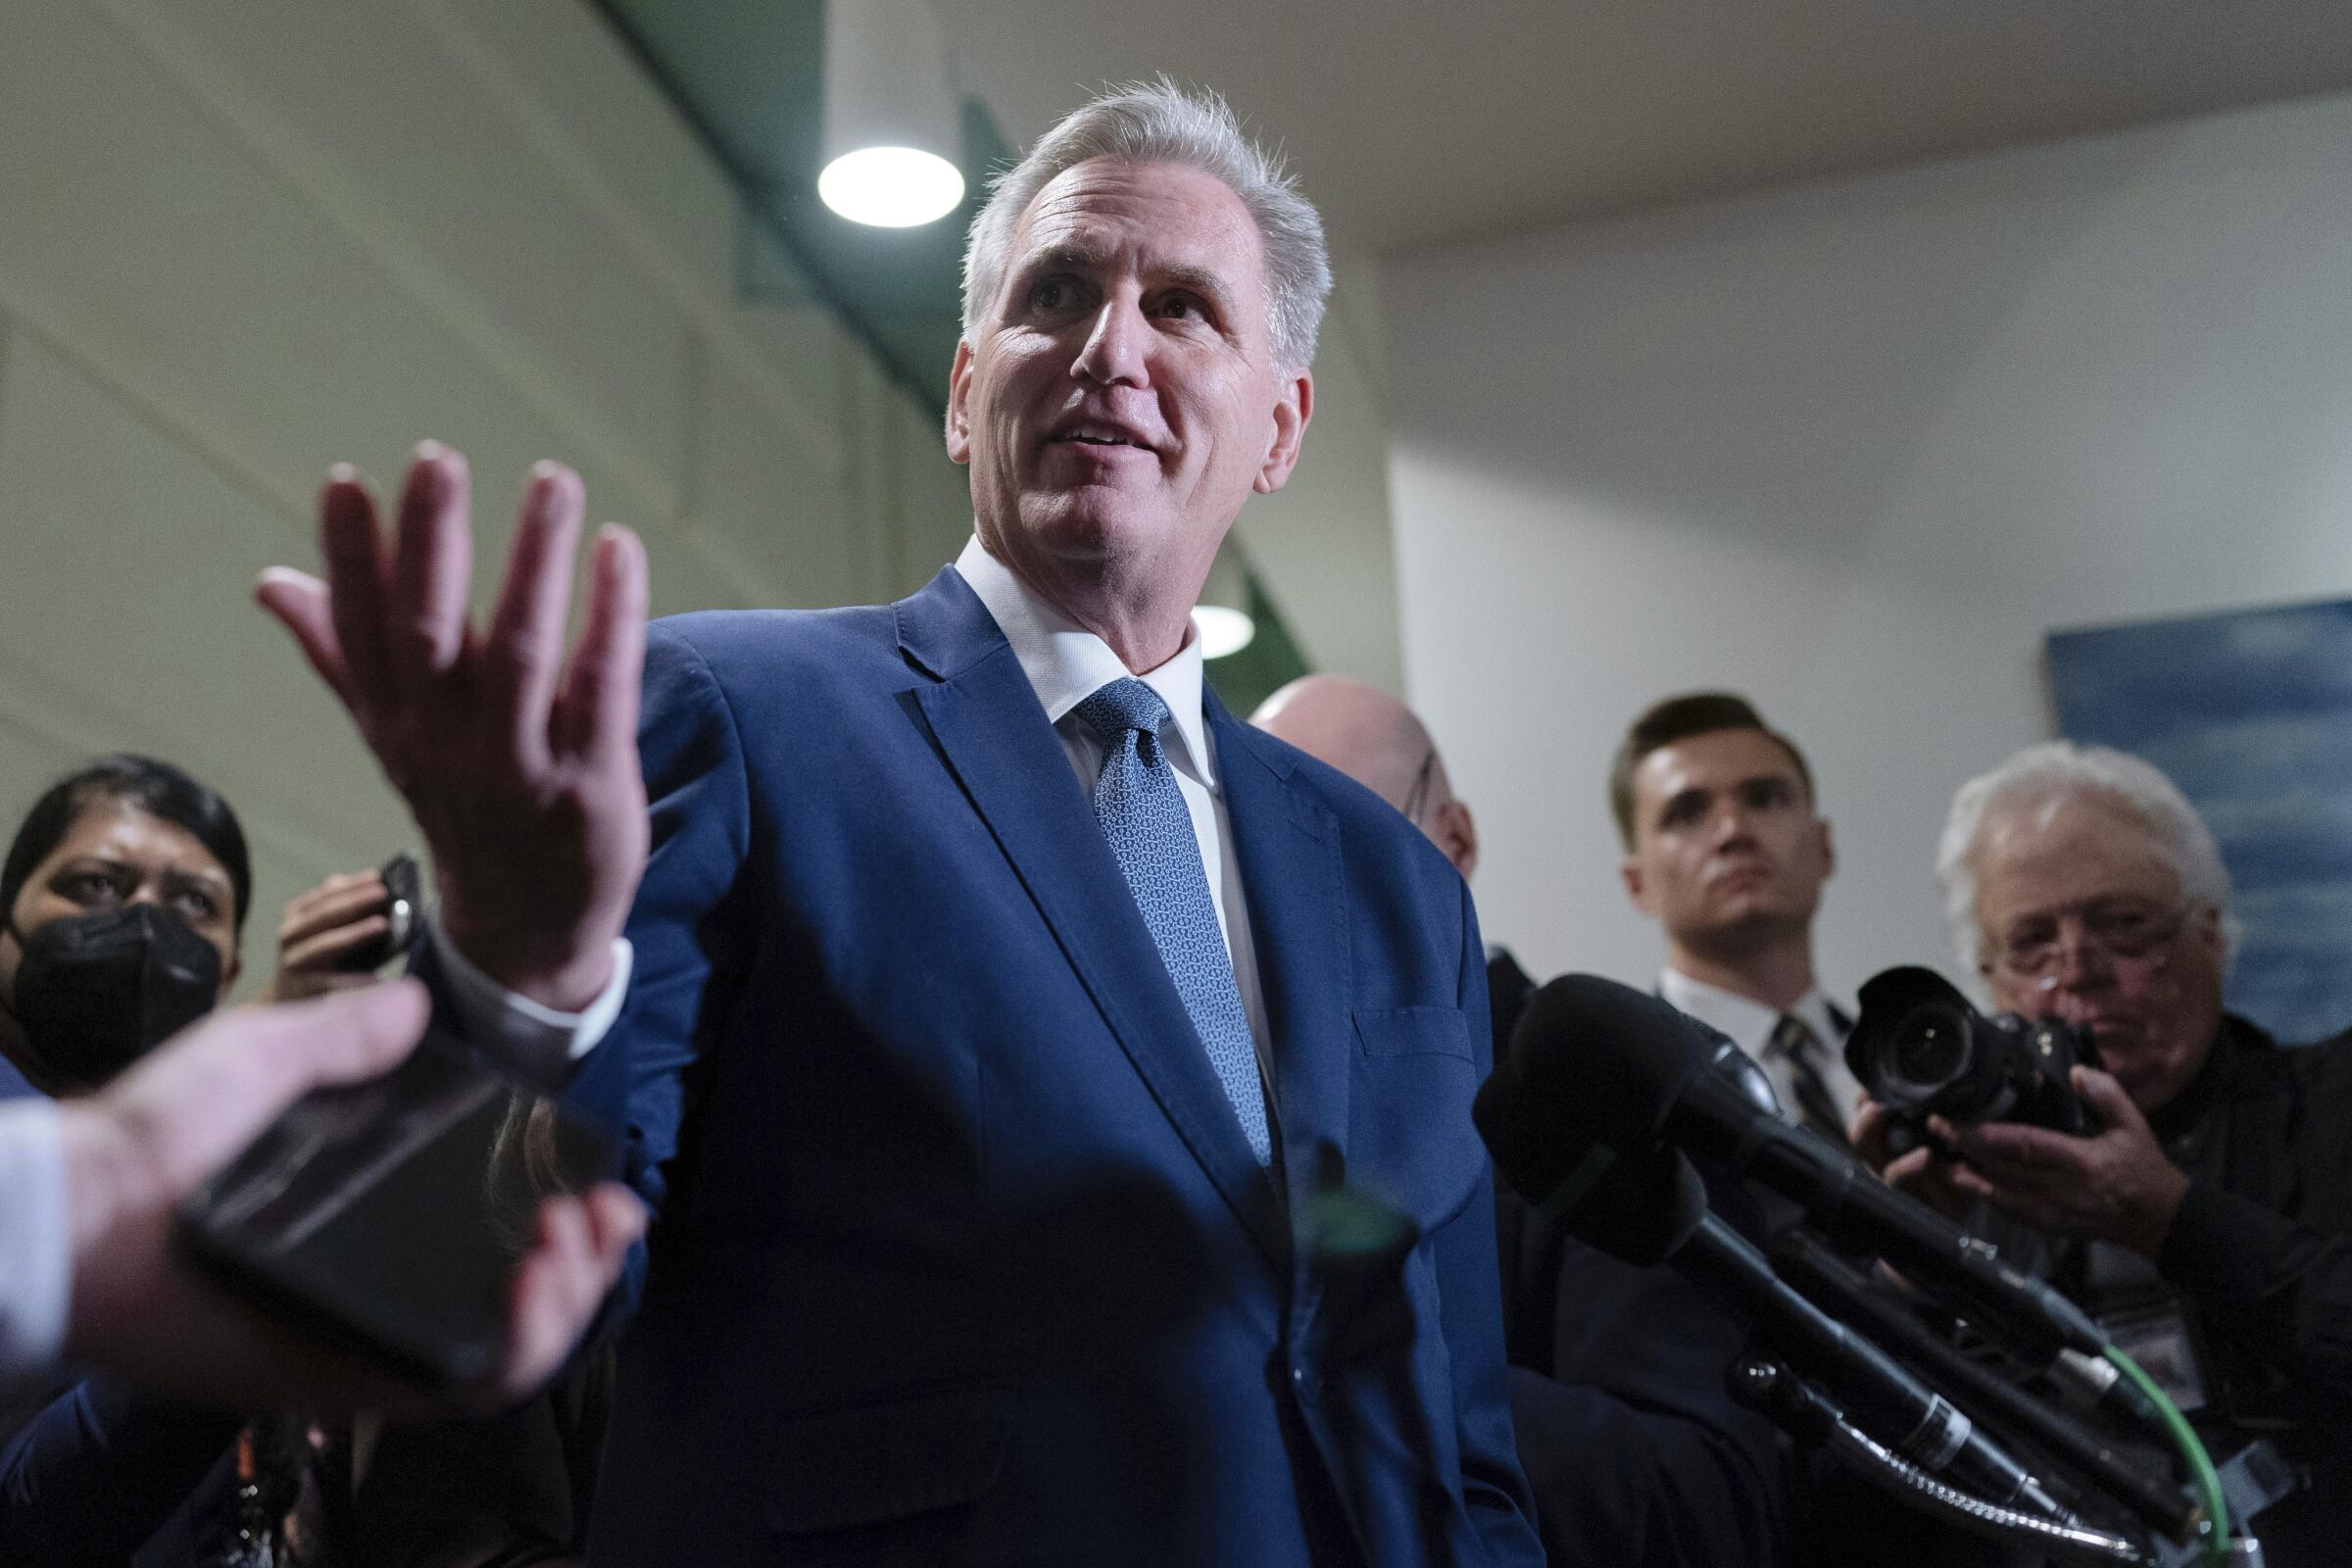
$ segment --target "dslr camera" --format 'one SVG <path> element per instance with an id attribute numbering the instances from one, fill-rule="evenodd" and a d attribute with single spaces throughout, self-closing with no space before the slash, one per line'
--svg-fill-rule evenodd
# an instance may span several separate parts
<path id="1" fill-rule="evenodd" d="M 1847 1065 L 1872 1098 L 1888 1109 L 1889 1148 L 1896 1155 L 1930 1141 L 1926 1123 L 1932 1114 L 1967 1124 L 2000 1120 L 2023 1122 L 2081 1137 L 2096 1131 L 2094 1119 L 2072 1086 L 2071 1069 L 2078 1063 L 2098 1067 L 2100 1059 L 2088 1032 L 2052 1017 L 2030 1020 L 2016 1013 L 1983 1015 L 1945 979 L 1925 967 L 1905 966 L 1886 970 L 1864 984 L 1859 993 L 1860 1013 L 1844 1047 Z"/>

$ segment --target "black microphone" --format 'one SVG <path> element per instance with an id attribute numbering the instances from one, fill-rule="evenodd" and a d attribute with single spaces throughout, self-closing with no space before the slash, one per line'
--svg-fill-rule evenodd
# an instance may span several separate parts
<path id="1" fill-rule="evenodd" d="M 2071 1525 L 2076 1519 L 2028 1470 L 1975 1428 L 1969 1418 L 1866 1338 L 1828 1315 L 1780 1279 L 1754 1246 L 1714 1215 L 1707 1214 L 1674 1260 L 1677 1268 L 1734 1299 L 1749 1311 L 1762 1337 L 1792 1370 L 1824 1386 L 1860 1428 L 1923 1469 L 1943 1476 L 1961 1490 L 2001 1504 L 2022 1507 Z"/>
<path id="2" fill-rule="evenodd" d="M 1828 1388 L 1859 1427 L 1925 1470 L 1944 1475 L 1956 1486 L 1989 1499 L 2072 1520 L 2030 1473 L 1972 1427 L 1971 1420 L 1865 1338 L 1833 1319 L 1779 1279 L 1754 1246 L 1707 1208 L 1705 1188 L 1687 1154 L 1664 1145 L 1654 1145 L 1620 1157 L 1606 1149 L 1588 1150 L 1543 1197 L 1543 1205 L 1575 1238 L 1631 1263 L 1646 1267 L 1669 1257 L 1678 1269 L 1744 1308 L 1764 1339 L 1792 1369 Z"/>
<path id="3" fill-rule="evenodd" d="M 1675 1255 L 1708 1215 L 1705 1186 L 1687 1155 L 1660 1144 L 1623 1155 L 1599 1150 L 1584 1169 L 1585 1178 L 1557 1185 L 1548 1196 L 1543 1210 L 1576 1240 L 1638 1267 L 1650 1267 Z"/>
<path id="4" fill-rule="evenodd" d="M 1530 1000 L 1514 1032 L 1511 1052 L 1478 1093 L 1473 1115 L 1500 1172 L 1521 1192 L 1547 1198 L 1593 1147 L 1633 1152 L 1661 1142 L 1726 1162 L 1802 1205 L 1813 1224 L 1839 1244 L 1882 1255 L 1918 1279 L 1939 1287 L 2039 1362 L 2068 1349 L 2099 1356 L 2107 1338 L 2081 1310 L 2054 1290 L 2003 1264 L 1995 1250 L 1929 1207 L 1886 1187 L 1849 1154 L 1760 1107 L 1738 1083 L 1711 1065 L 1720 1039 L 1657 998 L 1594 976 L 1567 976 L 1546 984 Z"/>
<path id="5" fill-rule="evenodd" d="M 1918 1323 L 1890 1286 L 1842 1257 L 1799 1227 L 1777 1238 L 1770 1254 L 1775 1271 L 1830 1313 L 1876 1336 L 1913 1365 L 1971 1399 L 1980 1408 L 2039 1443 L 2057 1462 L 2071 1466 L 2127 1506 L 2144 1522 L 2178 1542 L 2192 1540 L 2197 1511 L 2183 1493 L 2114 1448 L 2110 1444 L 1970 1359 Z"/>

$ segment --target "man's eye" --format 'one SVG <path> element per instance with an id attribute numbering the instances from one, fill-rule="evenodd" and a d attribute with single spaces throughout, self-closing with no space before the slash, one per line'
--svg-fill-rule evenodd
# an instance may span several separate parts
<path id="1" fill-rule="evenodd" d="M 1175 319 L 1206 319 L 1205 309 L 1197 298 L 1187 295 L 1175 295 L 1162 301 L 1157 314 L 1164 318 Z"/>
<path id="2" fill-rule="evenodd" d="M 210 918 L 219 907 L 216 902 L 210 895 L 198 890 L 191 889 L 183 892 L 178 896 L 178 902 L 184 910 L 194 919 L 200 921 Z"/>
<path id="3" fill-rule="evenodd" d="M 1038 282 L 1031 291 L 1031 304 L 1040 309 L 1050 311 L 1059 310 L 1069 304 L 1073 292 L 1067 280 L 1059 277 L 1049 277 Z"/>
<path id="4" fill-rule="evenodd" d="M 2020 928 L 2010 933 L 2005 942 L 2005 949 L 2013 959 L 2026 959 L 2044 952 L 2053 946 L 2055 941 L 2055 928 L 2037 925 Z"/>

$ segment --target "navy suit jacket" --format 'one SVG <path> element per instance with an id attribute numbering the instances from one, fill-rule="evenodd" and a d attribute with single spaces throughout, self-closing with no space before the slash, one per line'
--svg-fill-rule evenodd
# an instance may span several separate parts
<path id="1" fill-rule="evenodd" d="M 633 1261 L 592 1561 L 648 1565 L 771 1562 L 1362 1565 L 1539 1563 L 1507 1414 L 1490 1176 L 1468 1108 L 1490 1059 L 1482 952 L 1467 890 L 1436 850 L 1372 794 L 1207 703 L 1209 731 L 1256 942 L 1272 1037 L 1279 1156 L 1272 1178 L 1256 1164 L 1054 732 L 1007 641 L 952 568 L 904 603 L 838 612 L 703 612 L 651 628 L 641 738 L 654 846 L 628 929 L 637 964 L 614 1033 L 584 1061 L 571 1096 L 625 1127 L 632 1181 L 659 1212 L 644 1256 Z"/>

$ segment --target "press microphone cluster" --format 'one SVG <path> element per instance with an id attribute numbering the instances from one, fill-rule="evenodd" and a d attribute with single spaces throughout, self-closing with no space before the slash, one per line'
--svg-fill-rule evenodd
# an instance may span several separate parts
<path id="1" fill-rule="evenodd" d="M 1840 1246 L 1875 1254 L 1951 1298 L 2036 1365 L 2054 1361 L 2064 1350 L 2098 1357 L 2107 1344 L 2103 1332 L 2060 1293 L 2003 1264 L 1996 1251 L 1936 1212 L 1885 1186 L 1848 1154 L 1765 1109 L 1710 1063 L 1720 1038 L 1654 997 L 1594 976 L 1568 976 L 1546 985 L 1529 1002 L 1516 1031 L 1514 1050 L 1480 1094 L 1475 1116 L 1504 1179 L 1540 1202 L 1552 1195 L 1581 1152 L 1593 1148 L 1627 1151 L 1662 1144 L 1721 1161 L 1801 1205 L 1813 1227 Z"/>
<path id="2" fill-rule="evenodd" d="M 1825 1390 L 1862 1429 L 1914 1464 L 1967 1493 L 2071 1524 L 2074 1517 L 2028 1470 L 1899 1362 L 1783 1281 L 1755 1246 L 1707 1208 L 1690 1154 L 1729 1166 L 1800 1204 L 1813 1224 L 1838 1244 L 1877 1253 L 1954 1297 L 2036 1359 L 2100 1348 L 2104 1338 L 2070 1301 L 2017 1272 L 1941 1216 L 1884 1187 L 1845 1152 L 1784 1121 L 1718 1064 L 1722 1040 L 1654 997 L 1594 977 L 1572 976 L 1544 986 L 1528 1004 L 1506 1059 L 1477 1096 L 1474 1118 L 1503 1179 L 1590 1245 L 1642 1264 L 1663 1257 L 1740 1303 L 1788 1368 Z"/>

